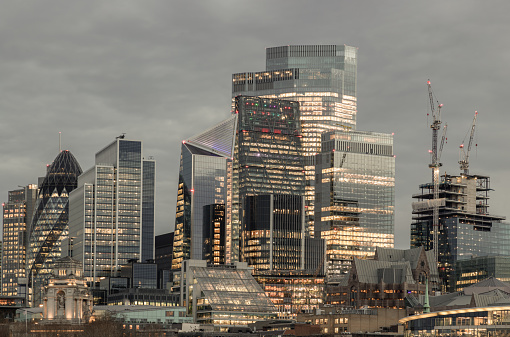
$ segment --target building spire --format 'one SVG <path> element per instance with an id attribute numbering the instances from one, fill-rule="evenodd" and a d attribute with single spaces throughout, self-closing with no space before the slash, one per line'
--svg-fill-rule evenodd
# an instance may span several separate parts
<path id="1" fill-rule="evenodd" d="M 423 309 L 423 313 L 430 313 L 429 297 L 428 282 L 428 278 L 426 278 L 426 284 L 425 297 Z"/>
<path id="2" fill-rule="evenodd" d="M 61 132 L 59 132 L 59 153 L 62 152 L 61 147 Z"/>

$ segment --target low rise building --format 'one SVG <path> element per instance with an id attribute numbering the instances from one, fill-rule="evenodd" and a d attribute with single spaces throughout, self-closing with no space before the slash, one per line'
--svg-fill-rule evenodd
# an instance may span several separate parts
<path id="1" fill-rule="evenodd" d="M 374 260 L 354 259 L 351 270 L 345 277 L 329 282 L 326 288 L 326 304 L 352 308 L 382 308 L 405 309 L 404 299 L 409 294 L 424 295 L 426 288 L 425 281 L 429 279 L 429 291 L 431 295 L 438 286 L 438 278 L 437 267 L 433 262 L 432 250 L 427 252 L 421 247 L 405 250 L 383 248 L 377 248 Z"/>
<path id="2" fill-rule="evenodd" d="M 203 260 L 185 260 L 182 264 L 179 279 L 179 285 L 180 305 L 186 307 L 188 311 L 188 315 L 192 316 L 195 323 L 206 324 L 213 324 L 216 331 L 225 331 L 232 327 L 245 326 L 256 321 L 276 318 L 278 311 L 251 274 L 252 270 L 245 263 L 237 262 L 232 265 L 209 265 Z"/>
<path id="3" fill-rule="evenodd" d="M 302 313 L 297 315 L 297 322 L 305 322 L 320 326 L 321 333 L 331 335 L 337 335 L 358 332 L 378 332 L 389 331 L 396 328 L 400 319 L 406 316 L 406 309 L 391 309 L 387 308 L 371 309 L 363 309 L 343 310 L 336 307 L 326 307 L 313 313 Z"/>

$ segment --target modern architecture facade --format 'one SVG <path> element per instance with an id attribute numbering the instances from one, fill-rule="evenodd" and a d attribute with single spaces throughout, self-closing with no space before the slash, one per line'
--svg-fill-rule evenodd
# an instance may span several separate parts
<path id="1" fill-rule="evenodd" d="M 510 282 L 510 256 L 482 256 L 478 257 L 474 257 L 470 259 L 458 260 L 455 266 L 456 273 L 455 282 L 455 291 L 462 291 L 464 288 L 476 283 L 480 282 L 490 277 L 492 277 L 500 281 L 506 282 Z"/>
<path id="2" fill-rule="evenodd" d="M 324 133 L 321 152 L 316 156 L 315 197 L 315 237 L 326 239 L 326 271 L 328 278 L 347 273 L 353 258 L 373 258 L 376 247 L 392 248 L 394 244 L 395 167 L 395 158 L 393 152 L 393 138 L 392 134 L 348 130 Z"/>
<path id="3" fill-rule="evenodd" d="M 305 191 L 303 158 L 302 153 L 302 139 L 299 115 L 299 103 L 290 101 L 255 97 L 239 96 L 235 98 L 235 110 L 237 118 L 237 124 L 232 169 L 232 207 L 228 206 L 227 212 L 231 214 L 232 241 L 227 262 L 239 259 L 239 238 L 244 227 L 243 218 L 246 197 L 264 194 L 279 194 L 299 196 L 303 196 Z"/>
<path id="4" fill-rule="evenodd" d="M 510 239 L 510 225 L 502 222 L 506 217 L 489 214 L 489 205 L 490 177 L 478 175 L 463 175 L 455 176 L 446 174 L 440 177 L 439 188 L 439 197 L 438 201 L 433 201 L 433 183 L 421 184 L 419 193 L 412 196 L 419 201 L 413 202 L 413 221 L 411 225 L 411 247 L 423 246 L 427 249 L 433 249 L 433 202 L 439 203 L 438 265 L 444 291 L 455 291 L 455 280 L 457 276 L 455 268 L 457 261 L 483 256 L 496 255 L 503 255 L 510 256 L 510 247 L 507 243 Z"/>
<path id="5" fill-rule="evenodd" d="M 244 215 L 241 245 L 241 260 L 246 262 L 257 271 L 283 271 L 304 269 L 304 256 L 305 252 L 304 241 L 304 199 L 303 195 L 267 194 L 245 196 Z"/>
<path id="6" fill-rule="evenodd" d="M 32 305 L 40 303 L 43 286 L 44 286 L 52 273 L 55 261 L 62 257 L 62 242 L 68 238 L 69 226 L 69 194 L 77 187 L 78 177 L 82 172 L 81 168 L 75 157 L 66 149 L 60 152 L 51 165 L 47 166 L 47 173 L 40 186 L 31 224 L 27 252 L 27 278 L 29 278 L 29 288 L 33 292 L 29 300 Z"/>
<path id="7" fill-rule="evenodd" d="M 8 201 L 3 203 L 3 239 L 1 251 L 2 256 L 1 263 L 2 267 L 1 272 L 1 292 L 2 296 L 13 296 L 26 295 L 26 251 L 28 239 L 27 234 L 35 204 L 37 197 L 38 187 L 33 183 L 22 188 L 8 192 Z"/>
<path id="8" fill-rule="evenodd" d="M 252 275 L 251 270 L 245 263 L 237 262 L 231 265 L 209 265 L 203 260 L 187 260 L 182 263 L 179 283 L 180 305 L 188 308 L 188 315 L 192 316 L 195 323 L 206 324 L 213 324 L 216 331 L 226 331 L 229 327 L 240 326 L 246 326 L 257 321 L 276 318 L 276 309 Z"/>
<path id="9" fill-rule="evenodd" d="M 305 156 L 306 200 L 307 211 L 306 218 L 309 233 L 313 236 L 314 207 L 315 155 L 321 152 L 321 134 L 328 131 L 351 129 L 356 129 L 357 99 L 357 60 L 358 48 L 344 45 L 291 45 L 270 48 L 266 48 L 266 70 L 258 72 L 247 72 L 232 74 L 232 97 L 243 95 L 270 98 L 285 99 L 300 102 L 300 119 L 302 134 L 303 155 Z"/>
<path id="10" fill-rule="evenodd" d="M 227 171 L 231 165 L 232 152 L 237 116 L 233 116 L 204 132 L 182 142 L 178 185 L 172 265 L 172 269 L 179 270 L 183 261 L 189 259 L 203 259 L 204 230 L 203 225 L 203 214 L 204 206 L 212 204 L 225 204 L 228 197 L 227 192 L 228 188 Z M 227 228 L 227 233 L 231 232 Z"/>
<path id="11" fill-rule="evenodd" d="M 209 205 L 205 205 L 203 209 L 203 256 L 207 263 L 219 265 L 225 264 L 226 258 L 226 223 L 225 204 L 213 204 Z"/>
<path id="12" fill-rule="evenodd" d="M 128 140 L 121 136 L 97 153 L 95 157 L 95 165 L 79 177 L 77 189 L 70 194 L 69 244 L 72 257 L 83 263 L 85 280 L 95 287 L 101 278 L 113 276 L 130 260 L 134 259 L 139 261 L 143 258 L 154 259 L 154 218 L 154 160 L 144 159 L 142 141 Z M 147 217 L 142 212 L 150 213 Z M 143 235 L 152 236 L 145 239 Z"/>

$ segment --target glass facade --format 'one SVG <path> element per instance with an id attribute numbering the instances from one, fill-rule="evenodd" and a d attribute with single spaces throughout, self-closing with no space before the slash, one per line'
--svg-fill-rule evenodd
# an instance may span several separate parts
<path id="1" fill-rule="evenodd" d="M 181 283 L 181 305 L 188 307 L 188 314 L 193 316 L 195 323 L 213 324 L 216 330 L 224 330 L 233 326 L 246 326 L 257 321 L 276 318 L 276 309 L 252 275 L 246 264 L 242 263 L 226 266 L 207 266 L 205 261 L 186 260 L 180 273 Z"/>
<path id="2" fill-rule="evenodd" d="M 266 71 L 256 72 L 238 73 L 232 75 L 232 96 L 244 95 L 293 100 L 300 103 L 300 118 L 302 134 L 303 153 L 306 158 L 305 168 L 306 178 L 306 201 L 307 211 L 306 218 L 309 235 L 314 236 L 314 184 L 315 170 L 314 156 L 320 152 L 321 146 L 321 134 L 328 131 L 351 129 L 356 129 L 357 99 L 357 60 L 358 48 L 344 45 L 293 45 L 269 48 L 266 49 Z"/>
<path id="3" fill-rule="evenodd" d="M 149 158 L 149 160 L 143 160 L 143 182 L 142 186 L 143 190 L 142 201 L 142 245 L 141 262 L 144 262 L 155 259 L 155 235 L 154 231 L 155 217 L 155 162 Z"/>
<path id="4" fill-rule="evenodd" d="M 490 277 L 493 277 L 501 281 L 509 283 L 510 279 L 510 256 L 483 256 L 481 257 L 474 257 L 468 260 L 458 260 L 456 263 L 456 274 L 455 285 L 456 291 L 461 291 L 466 287 L 484 280 Z"/>
<path id="5" fill-rule="evenodd" d="M 146 165 L 143 159 L 142 142 L 119 138 L 96 154 L 96 165 L 79 177 L 78 189 L 71 194 L 70 227 L 70 236 L 72 240 L 72 257 L 84 263 L 84 274 L 88 282 L 97 283 L 101 277 L 109 277 L 122 266 L 132 259 L 140 260 L 144 247 L 142 236 L 143 231 L 150 234 L 154 232 L 154 219 L 150 212 L 153 208 L 154 198 L 154 161 L 149 161 Z M 148 256 L 154 249 L 153 238 L 148 238 L 145 250 Z M 143 218 L 142 214 L 143 200 L 148 211 L 147 217 Z M 142 173 L 144 168 L 149 168 L 147 174 Z M 148 182 L 150 186 L 144 187 L 143 182 Z"/>
<path id="6" fill-rule="evenodd" d="M 202 133 L 182 142 L 178 184 L 175 227 L 173 248 L 172 269 L 180 269 L 183 260 L 191 259 L 204 259 L 204 230 L 203 226 L 204 222 L 203 212 L 206 205 L 215 204 L 225 204 L 227 192 L 226 188 L 227 182 L 227 165 L 231 161 L 233 140 L 236 123 L 236 115 Z"/>
<path id="7" fill-rule="evenodd" d="M 225 249 L 226 245 L 225 216 L 225 204 L 212 204 L 204 206 L 203 213 L 203 236 L 204 240 L 203 245 L 203 255 L 208 264 L 221 265 L 225 264 L 225 259 L 226 253 Z"/>
<path id="8" fill-rule="evenodd" d="M 1 267 L 1 290 L 2 296 L 22 296 L 26 295 L 26 288 L 18 290 L 20 278 L 26 278 L 26 260 L 27 226 L 30 222 L 37 196 L 38 189 L 37 185 L 30 184 L 22 189 L 13 190 L 8 192 L 8 201 L 3 204 L 3 241 L 1 246 L 2 252 Z M 23 286 L 26 287 L 26 282 L 23 282 Z"/>
<path id="9" fill-rule="evenodd" d="M 457 261 L 470 259 L 476 257 L 494 255 L 510 255 L 510 248 L 508 244 L 510 237 L 510 225 L 502 221 L 504 217 L 489 214 L 489 200 L 490 182 L 489 177 L 481 176 L 451 176 L 446 174 L 440 177 L 439 192 L 439 250 L 439 275 L 442 282 L 443 290 L 452 292 L 456 289 L 455 280 L 458 276 L 455 267 Z M 419 201 L 413 203 L 413 222 L 411 226 L 411 247 L 423 246 L 427 249 L 433 249 L 433 232 L 432 227 L 433 208 L 433 183 L 420 185 L 421 192 L 412 196 Z"/>
<path id="10" fill-rule="evenodd" d="M 376 247 L 392 248 L 394 244 L 395 165 L 395 158 L 393 154 L 393 136 L 390 134 L 356 131 L 329 132 L 323 135 L 322 153 L 316 156 L 315 236 L 326 239 L 326 264 L 328 277 L 347 273 L 350 267 L 350 263 L 354 257 L 360 258 L 373 257 Z"/>
<path id="11" fill-rule="evenodd" d="M 304 196 L 304 171 L 301 141 L 302 137 L 299 116 L 299 104 L 295 102 L 255 97 L 237 96 L 235 100 L 235 110 L 238 117 L 238 123 L 232 167 L 232 206 L 231 210 L 232 237 L 231 258 L 235 261 L 239 256 L 239 245 L 240 231 L 243 227 L 243 207 L 247 196 L 266 194 L 282 194 L 300 196 Z"/>
<path id="12" fill-rule="evenodd" d="M 444 311 L 406 317 L 398 322 L 404 326 L 404 337 L 425 336 L 463 336 L 492 337 L 507 336 L 510 329 L 510 307 L 506 305 L 501 306 L 487 307 L 479 307 Z"/>
<path id="13" fill-rule="evenodd" d="M 271 194 L 269 195 L 245 196 L 244 218 L 242 236 L 241 260 L 246 262 L 257 271 L 277 270 L 279 271 L 304 269 L 304 207 L 303 196 L 295 195 Z"/>
<path id="14" fill-rule="evenodd" d="M 324 281 L 324 277 L 305 271 L 255 271 L 253 276 L 262 287 L 277 309 L 279 319 L 296 319 L 297 314 L 303 312 L 309 312 L 323 305 L 325 288 Z"/>
<path id="15" fill-rule="evenodd" d="M 74 156 L 66 150 L 59 153 L 53 162 L 48 168 L 47 174 L 40 187 L 37 201 L 35 207 L 29 235 L 29 245 L 27 249 L 27 275 L 30 279 L 33 295 L 29 302 L 33 304 L 39 304 L 41 300 L 41 290 L 51 275 L 55 261 L 62 257 L 62 241 L 68 238 L 69 224 L 69 193 L 77 187 L 78 177 L 82 172 L 81 168 Z"/>

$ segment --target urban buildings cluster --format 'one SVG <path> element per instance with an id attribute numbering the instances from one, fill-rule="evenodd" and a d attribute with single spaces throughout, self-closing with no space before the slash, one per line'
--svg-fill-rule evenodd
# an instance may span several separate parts
<path id="1" fill-rule="evenodd" d="M 107 306 L 145 306 L 163 324 L 157 307 L 165 307 L 172 322 L 205 324 L 223 330 L 264 321 L 290 319 L 321 326 L 323 334 L 346 332 L 366 323 L 376 329 L 393 324 L 404 317 L 408 307 L 426 311 L 429 294 L 459 291 L 491 275 L 510 281 L 502 267 L 509 257 L 510 226 L 502 221 L 506 218 L 489 214 L 490 177 L 478 175 L 441 176 L 438 242 L 433 241 L 433 204 L 437 204 L 433 183 L 422 184 L 413 207 L 410 250 L 394 249 L 395 211 L 395 159 L 392 134 L 357 130 L 357 48 L 344 45 L 297 45 L 266 48 L 266 70 L 233 74 L 231 116 L 208 129 L 182 141 L 175 213 L 168 214 L 168 222 L 175 222 L 175 231 L 155 237 L 154 225 L 155 161 L 144 155 L 143 143 L 120 136 L 95 155 L 95 165 L 84 172 L 70 151 L 60 151 L 42 179 L 8 193 L 8 201 L 3 204 L 3 231 L 1 293 L 5 301 L 10 299 L 25 306 L 24 318 L 81 321 Z M 405 325 L 413 328 L 415 320 L 404 320 Z M 435 247 L 439 252 L 438 262 L 432 251 Z"/>

